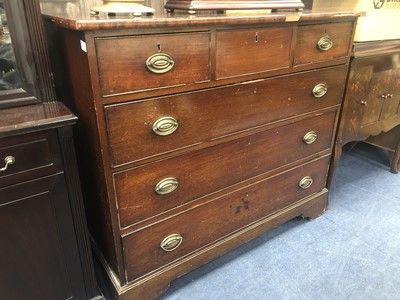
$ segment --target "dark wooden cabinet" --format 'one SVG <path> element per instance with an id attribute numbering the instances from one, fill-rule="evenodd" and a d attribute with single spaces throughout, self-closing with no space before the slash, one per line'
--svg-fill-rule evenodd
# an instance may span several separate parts
<path id="1" fill-rule="evenodd" d="M 2 15 L 1 56 L 2 62 L 12 62 L 13 68 L 1 71 L 0 112 L 0 263 L 2 270 L 0 277 L 0 299 L 21 300 L 29 299 L 46 300 L 56 300 L 71 299 L 82 300 L 102 298 L 95 279 L 93 262 L 78 173 L 71 127 L 77 122 L 77 117 L 60 102 L 56 101 L 53 77 L 47 50 L 38 0 L 3 0 L 1 4 Z M 13 75 L 11 82 L 21 84 L 8 86 L 3 83 Z M 9 51 L 3 51 L 5 46 Z"/>
<path id="2" fill-rule="evenodd" d="M 34 299 L 40 300 L 83 299 L 101 299 L 95 278 L 90 246 L 74 151 L 71 127 L 76 121 L 76 117 L 59 102 L 4 109 L 0 111 L 0 195 L 0 264 L 3 269 L 0 276 L 0 298 L 17 300 Z"/>
<path id="3" fill-rule="evenodd" d="M 0 189 L 2 197 L 0 212 L 0 224 L 3 229 L 1 235 L 0 261 L 3 268 L 10 271 L 1 273 L 0 277 L 2 288 L 0 293 L 1 299 L 71 299 L 86 299 L 83 283 L 83 275 L 80 269 L 79 256 L 67 191 L 64 179 L 62 174 L 56 174 Z"/>
<path id="4" fill-rule="evenodd" d="M 172 280 L 244 243 L 269 229 L 297 216 L 315 218 L 327 209 L 328 192 L 326 182 L 344 89 L 353 32 L 357 15 L 345 13 L 297 14 L 298 20 L 287 22 L 291 14 L 247 15 L 232 16 L 211 14 L 187 18 L 156 12 L 155 17 L 131 19 L 116 16 L 113 22 L 101 15 L 90 21 L 81 16 L 58 13 L 62 4 L 46 6 L 44 12 L 55 65 L 69 73 L 56 74 L 59 83 L 68 81 L 65 91 L 71 91 L 71 97 L 65 97 L 81 121 L 76 128 L 80 142 L 81 172 L 92 185 L 86 185 L 86 198 L 90 229 L 104 276 L 112 297 L 116 299 L 152 299 L 166 289 Z"/>
<path id="5" fill-rule="evenodd" d="M 379 135 L 384 135 L 400 124 L 400 40 L 389 40 L 387 41 L 381 41 L 358 43 L 354 44 L 353 53 L 341 117 L 335 150 L 335 162 L 339 159 L 343 146 L 347 143 L 354 141 L 363 141 Z M 382 148 L 389 147 L 395 151 L 400 138 L 397 131 L 393 131 L 387 135 L 391 135 L 390 141 L 382 144 Z M 379 141 L 388 139 L 383 138 L 373 138 L 375 145 L 379 146 Z M 393 170 L 397 162 L 395 161 L 392 166 Z"/>

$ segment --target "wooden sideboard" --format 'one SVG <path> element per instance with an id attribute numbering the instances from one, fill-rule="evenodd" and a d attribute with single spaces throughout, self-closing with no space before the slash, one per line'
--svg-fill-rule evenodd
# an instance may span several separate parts
<path id="1" fill-rule="evenodd" d="M 43 300 L 66 299 L 102 299 L 96 281 L 76 162 L 72 136 L 71 125 L 76 124 L 76 117 L 58 101 L 4 109 L 0 111 L 1 116 L 0 125 L 0 224 L 2 229 L 0 235 L 0 264 L 3 270 L 0 276 L 0 298 L 18 300 L 32 299 Z"/>
<path id="2" fill-rule="evenodd" d="M 324 212 L 328 203 L 327 177 L 344 89 L 357 13 L 315 13 L 229 14 L 204 13 L 190 16 L 184 13 L 169 14 L 159 10 L 154 16 L 138 18 L 78 15 L 69 15 L 56 5 L 47 5 L 44 11 L 49 39 L 52 43 L 53 63 L 57 70 L 66 70 L 55 75 L 59 83 L 69 82 L 63 94 L 71 90 L 71 97 L 66 99 L 80 119 L 77 131 L 81 171 L 85 179 L 87 210 L 94 245 L 111 293 L 114 299 L 152 299 L 166 289 L 172 280 L 244 243 L 269 229 L 297 216 L 315 218 Z"/>
<path id="3" fill-rule="evenodd" d="M 362 141 L 366 140 L 371 136 L 383 135 L 400 124 L 400 40 L 390 40 L 386 41 L 360 42 L 354 44 L 353 54 L 351 60 L 350 71 L 343 106 L 335 150 L 335 163 L 339 159 L 344 145 L 353 141 Z M 385 148 L 391 147 L 394 152 L 400 140 L 397 131 L 391 133 L 387 133 L 391 136 L 390 141 L 385 138 L 373 138 L 375 146 L 381 142 L 383 149 L 387 144 L 391 144 Z M 397 158 L 392 163 L 392 171 L 396 171 L 398 162 Z"/>

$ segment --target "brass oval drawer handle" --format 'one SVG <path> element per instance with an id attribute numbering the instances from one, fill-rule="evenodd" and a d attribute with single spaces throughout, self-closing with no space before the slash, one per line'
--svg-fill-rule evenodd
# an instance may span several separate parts
<path id="1" fill-rule="evenodd" d="M 312 185 L 313 181 L 311 177 L 309 176 L 305 176 L 307 177 L 302 178 L 299 183 L 299 187 L 303 189 L 307 189 Z"/>
<path id="2" fill-rule="evenodd" d="M 328 89 L 327 85 L 323 83 L 319 83 L 321 84 L 318 84 L 313 88 L 312 93 L 314 97 L 318 98 L 322 97 L 327 93 Z"/>
<path id="3" fill-rule="evenodd" d="M 15 163 L 15 157 L 11 156 L 7 156 L 4 160 L 5 166 L 1 168 L 0 167 L 0 172 L 6 171 L 7 170 L 9 165 L 11 165 Z"/>
<path id="4" fill-rule="evenodd" d="M 156 53 L 148 58 L 146 61 L 146 66 L 148 70 L 154 73 L 158 74 L 162 74 L 167 72 L 171 70 L 174 66 L 174 62 L 171 56 L 167 54 L 163 53 Z"/>
<path id="5" fill-rule="evenodd" d="M 166 178 L 157 183 L 154 189 L 157 194 L 159 195 L 163 195 L 168 194 L 172 192 L 178 188 L 179 182 L 176 178 L 170 177 L 171 178 Z"/>
<path id="6" fill-rule="evenodd" d="M 322 51 L 327 51 L 331 49 L 333 45 L 333 42 L 331 38 L 327 35 L 322 37 L 318 40 L 317 45 L 318 49 Z"/>
<path id="7" fill-rule="evenodd" d="M 314 143 L 317 139 L 317 133 L 315 131 L 311 131 L 307 133 L 306 133 L 303 138 L 303 142 L 308 145 Z"/>
<path id="8" fill-rule="evenodd" d="M 173 234 L 168 236 L 161 241 L 160 246 L 163 250 L 169 252 L 174 250 L 178 248 L 181 244 L 183 240 L 183 237 L 179 234 Z"/>
<path id="9" fill-rule="evenodd" d="M 169 116 L 161 118 L 154 122 L 152 129 L 154 133 L 160 136 L 166 136 L 171 134 L 177 130 L 178 126 L 178 122 L 175 118 Z"/>

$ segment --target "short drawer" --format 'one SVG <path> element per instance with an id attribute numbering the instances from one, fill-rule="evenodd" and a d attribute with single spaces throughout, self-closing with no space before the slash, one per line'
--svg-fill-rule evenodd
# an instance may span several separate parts
<path id="1" fill-rule="evenodd" d="M 322 70 L 235 85 L 233 86 L 151 99 L 143 102 L 134 102 L 107 106 L 105 109 L 106 121 L 111 153 L 111 164 L 115 166 L 156 156 L 236 133 L 279 120 L 296 116 L 323 108 L 341 104 L 345 82 L 346 67 L 342 66 Z"/>
<path id="2" fill-rule="evenodd" d="M 322 190 L 325 186 L 329 160 L 329 156 L 317 161 L 296 168 L 289 171 L 245 187 L 199 206 L 194 207 L 172 218 L 145 228 L 145 229 L 127 235 L 122 238 L 126 267 L 126 273 L 129 281 L 133 280 L 176 260 L 218 240 L 252 223 L 276 212 L 304 198 Z"/>
<path id="3" fill-rule="evenodd" d="M 210 80 L 210 33 L 188 33 L 184 34 L 156 35 L 124 37 L 102 38 L 96 39 L 96 46 L 102 95 L 107 96 L 123 93 L 181 85 Z"/>
<path id="4" fill-rule="evenodd" d="M 195 200 L 201 197 L 288 164 L 322 151 L 330 150 L 336 114 L 334 111 L 276 128 L 260 132 L 214 146 L 128 170 L 115 173 L 114 178 L 120 223 L 122 228 Z"/>
<path id="5" fill-rule="evenodd" d="M 284 27 L 259 28 L 236 30 L 221 30 L 216 32 L 216 60 L 215 71 L 216 79 L 248 74 L 289 67 L 290 61 L 290 54 L 293 26 L 286 26 Z"/>
<path id="6" fill-rule="evenodd" d="M 352 42 L 353 22 L 344 22 L 342 23 L 336 23 L 298 26 L 297 40 L 295 48 L 294 65 L 299 65 L 345 58 L 349 55 L 350 47 Z"/>
<path id="7" fill-rule="evenodd" d="M 28 134 L 1 139 L 0 154 L 0 187 L 32 179 L 51 174 L 62 170 L 58 141 L 56 131 L 46 131 L 42 132 Z"/>

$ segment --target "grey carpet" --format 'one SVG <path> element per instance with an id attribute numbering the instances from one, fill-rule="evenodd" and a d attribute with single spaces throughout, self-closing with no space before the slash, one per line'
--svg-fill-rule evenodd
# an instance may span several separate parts
<path id="1" fill-rule="evenodd" d="M 329 208 L 323 216 L 311 221 L 300 219 L 295 219 L 268 232 L 248 243 L 172 282 L 170 288 L 158 299 L 163 300 L 214 300 L 235 299 L 239 300 L 252 299 L 278 300 L 283 299 L 293 300 L 298 299 L 360 299 L 367 300 L 400 299 L 400 174 L 389 173 L 388 159 L 383 151 L 360 142 L 351 152 L 344 152 L 340 160 L 331 191 Z"/>

